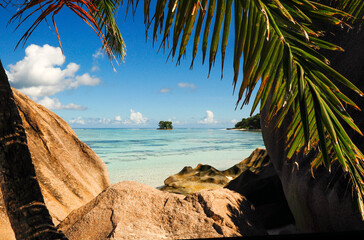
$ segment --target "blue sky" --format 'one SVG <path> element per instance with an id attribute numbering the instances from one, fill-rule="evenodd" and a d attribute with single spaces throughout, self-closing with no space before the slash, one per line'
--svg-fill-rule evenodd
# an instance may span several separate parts
<path id="1" fill-rule="evenodd" d="M 9 76 L 12 86 L 25 93 L 37 102 L 49 108 L 63 118 L 73 127 L 156 128 L 160 120 L 172 120 L 174 127 L 195 127 L 222 128 L 234 126 L 236 121 L 249 116 L 250 105 L 234 110 L 238 94 L 233 94 L 232 80 L 233 76 L 232 59 L 232 49 L 233 35 L 230 36 L 225 63 L 224 78 L 220 81 L 221 69 L 220 55 L 218 54 L 215 65 L 208 78 L 208 64 L 202 65 L 201 48 L 196 58 L 193 70 L 189 70 L 191 59 L 191 43 L 188 47 L 186 56 L 177 67 L 175 59 L 167 59 L 168 48 L 164 55 L 162 48 L 158 53 L 159 41 L 153 46 L 151 36 L 145 42 L 145 29 L 143 19 L 142 6 L 140 5 L 133 22 L 131 13 L 125 21 L 125 9 L 119 10 L 118 23 L 127 48 L 125 63 L 114 64 L 115 72 L 109 60 L 100 50 L 101 42 L 93 31 L 80 19 L 67 9 L 63 9 L 56 17 L 57 26 L 60 33 L 64 55 L 60 52 L 58 40 L 51 21 L 41 23 L 23 47 L 14 48 L 22 35 L 30 25 L 32 20 L 28 21 L 15 32 L 16 23 L 6 24 L 16 10 L 0 9 L 0 30 L 1 34 L 0 49 L 0 58 Z"/>

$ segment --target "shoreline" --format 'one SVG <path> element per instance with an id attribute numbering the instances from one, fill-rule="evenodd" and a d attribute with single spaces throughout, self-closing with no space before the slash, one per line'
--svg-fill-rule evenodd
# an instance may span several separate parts
<path id="1" fill-rule="evenodd" d="M 263 131 L 260 129 L 252 129 L 238 128 L 227 128 L 224 130 L 231 130 L 244 131 L 259 132 Z"/>

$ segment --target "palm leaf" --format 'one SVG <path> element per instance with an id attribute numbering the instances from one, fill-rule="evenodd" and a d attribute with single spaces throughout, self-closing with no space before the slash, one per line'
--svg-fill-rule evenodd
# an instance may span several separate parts
<path id="1" fill-rule="evenodd" d="M 336 51 L 344 51 L 341 47 L 320 38 L 323 34 L 319 27 L 313 24 L 315 19 L 335 25 L 341 24 L 347 25 L 356 19 L 362 18 L 364 14 L 364 1 L 335 0 L 336 9 L 325 4 L 307 0 L 274 0 L 270 1 L 260 0 L 235 0 L 233 12 L 231 9 L 232 1 L 226 0 L 205 0 L 201 2 L 203 7 L 198 9 L 199 15 L 197 23 L 189 21 L 181 22 L 180 18 L 175 18 L 169 24 L 173 23 L 188 33 L 195 29 L 195 35 L 192 53 L 192 67 L 197 51 L 199 39 L 203 37 L 202 52 L 203 62 L 209 45 L 210 50 L 209 69 L 214 65 L 221 30 L 223 30 L 221 49 L 222 55 L 222 61 L 221 72 L 223 69 L 227 39 L 230 29 L 230 14 L 234 12 L 234 43 L 233 66 L 234 72 L 233 83 L 234 89 L 238 85 L 240 70 L 243 74 L 238 92 L 237 107 L 246 93 L 242 106 L 248 104 L 254 88 L 258 88 L 252 109 L 252 114 L 259 104 L 261 109 L 266 105 L 269 93 L 273 93 L 271 104 L 266 121 L 267 125 L 276 116 L 276 127 L 280 127 L 287 114 L 293 114 L 293 120 L 287 132 L 288 157 L 291 157 L 303 147 L 307 151 L 310 147 L 319 149 L 316 159 L 310 164 L 313 168 L 323 164 L 329 169 L 333 161 L 338 160 L 344 169 L 349 171 L 354 188 L 357 192 L 360 209 L 364 220 L 364 186 L 363 155 L 350 139 L 338 119 L 341 119 L 361 135 L 361 132 L 345 109 L 345 103 L 359 109 L 351 99 L 340 92 L 330 79 L 335 79 L 362 96 L 363 92 L 343 76 L 329 66 L 329 62 L 319 50 L 324 49 Z M 192 16 L 191 8 L 184 8 L 181 16 Z M 180 47 L 185 53 L 187 43 L 189 38 L 184 38 Z M 170 28 L 164 27 L 164 36 L 170 36 Z M 179 39 L 176 32 L 171 33 L 173 38 Z M 173 44 L 172 51 L 177 49 L 179 45 Z M 187 0 L 179 0 L 180 5 Z M 170 15 L 170 7 L 165 9 Z M 214 25 L 213 32 L 209 26 Z M 243 56 L 243 65 L 240 64 Z"/>
<path id="2" fill-rule="evenodd" d="M 362 134 L 343 106 L 349 104 L 359 109 L 352 100 L 340 92 L 330 79 L 335 79 L 362 96 L 364 93 L 343 76 L 329 66 L 329 62 L 318 50 L 322 48 L 331 50 L 342 51 L 340 47 L 320 39 L 323 34 L 319 27 L 314 25 L 314 20 L 319 20 L 335 25 L 347 25 L 364 17 L 364 0 L 330 0 L 334 7 L 308 0 L 234 0 L 234 45 L 233 66 L 234 72 L 233 83 L 234 91 L 239 79 L 241 57 L 243 56 L 242 78 L 237 101 L 237 107 L 246 92 L 246 96 L 241 107 L 248 103 L 254 88 L 259 88 L 252 109 L 256 108 L 260 102 L 261 109 L 266 105 L 269 94 L 272 93 L 272 101 L 277 105 L 269 106 L 267 124 L 275 117 L 277 118 L 275 127 L 280 127 L 287 113 L 293 114 L 293 120 L 287 133 L 288 158 L 304 147 L 306 152 L 310 145 L 320 150 L 317 156 L 311 164 L 313 168 L 323 164 L 329 168 L 333 161 L 338 160 L 345 171 L 348 171 L 357 194 L 359 209 L 364 220 L 364 156 L 352 142 L 337 118 L 341 119 L 360 134 Z M 213 66 L 218 48 L 221 30 L 223 25 L 223 39 L 220 50 L 225 53 L 230 28 L 231 0 L 199 0 L 195 1 L 183 0 L 158 1 L 153 18 L 149 18 L 151 0 L 144 0 L 144 8 L 146 31 L 154 21 L 153 41 L 157 39 L 157 34 L 162 34 L 163 47 L 170 36 L 174 40 L 171 48 L 172 58 L 179 48 L 178 59 L 184 54 L 191 35 L 195 31 L 191 67 L 196 56 L 200 38 L 202 34 L 202 55 L 203 63 L 210 42 L 210 49 L 209 67 Z M 114 1 L 108 0 L 100 1 L 78 0 L 74 1 L 60 0 L 30 0 L 24 2 L 11 21 L 18 19 L 20 25 L 33 14 L 40 13 L 35 21 L 19 41 L 25 42 L 36 28 L 47 16 L 51 16 L 57 35 L 60 40 L 54 17 L 64 6 L 68 7 L 92 28 L 100 38 L 109 57 L 125 57 L 125 46 L 115 22 L 115 9 L 119 7 L 122 1 Z M 128 5 L 136 6 L 138 1 L 129 0 Z M 211 39 L 210 34 L 212 23 L 214 27 Z M 222 55 L 222 70 L 225 54 Z M 276 88 L 278 82 L 283 88 Z M 307 106 L 307 113 L 302 109 Z M 199 17 L 196 23 L 197 13 Z"/>
<path id="3" fill-rule="evenodd" d="M 16 46 L 17 47 L 21 42 L 25 43 L 37 27 L 42 21 L 46 21 L 47 17 L 52 16 L 52 21 L 62 50 L 61 39 L 56 24 L 55 17 L 63 7 L 67 7 L 78 16 L 95 31 L 102 42 L 102 46 L 111 60 L 113 58 L 116 60 L 120 58 L 124 61 L 124 57 L 126 53 L 125 44 L 116 23 L 115 17 L 117 9 L 121 6 L 122 1 L 100 0 L 101 1 L 87 0 L 78 0 L 74 1 L 64 0 L 29 0 L 20 5 L 17 13 L 11 18 L 10 22 L 20 21 L 16 29 L 20 27 L 31 16 L 39 14 L 35 21 L 23 35 Z"/>

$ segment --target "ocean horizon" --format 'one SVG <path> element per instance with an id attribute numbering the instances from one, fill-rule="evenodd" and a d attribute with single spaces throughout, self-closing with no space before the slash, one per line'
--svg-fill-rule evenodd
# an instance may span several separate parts
<path id="1" fill-rule="evenodd" d="M 105 162 L 109 172 L 110 178 L 112 184 L 122 181 L 136 181 L 154 187 L 159 187 L 163 185 L 165 179 L 171 175 L 178 173 L 183 167 L 188 166 L 195 167 L 199 164 L 207 164 L 212 166 L 219 170 L 224 170 L 240 162 L 247 157 L 257 148 L 264 148 L 261 132 L 228 130 L 220 128 L 175 128 L 172 130 L 157 130 L 157 128 L 73 128 L 79 139 L 85 143 Z"/>

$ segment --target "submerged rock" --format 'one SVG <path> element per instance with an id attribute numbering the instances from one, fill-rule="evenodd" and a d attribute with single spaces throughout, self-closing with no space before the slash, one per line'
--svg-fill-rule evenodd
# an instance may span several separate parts
<path id="1" fill-rule="evenodd" d="M 238 176 L 243 172 L 249 169 L 250 171 L 255 172 L 260 171 L 260 169 L 269 163 L 269 159 L 265 150 L 258 147 L 250 156 L 239 163 L 230 168 L 223 171 L 220 171 L 210 165 L 206 165 L 200 164 L 195 168 L 188 166 L 184 167 L 180 172 L 167 178 L 164 182 L 165 185 L 160 190 L 176 193 L 183 194 L 187 195 L 201 190 L 214 189 L 221 188 L 228 184 L 230 181 Z"/>
<path id="2" fill-rule="evenodd" d="M 110 185 L 109 175 L 105 164 L 88 146 L 79 140 L 73 130 L 67 123 L 54 113 L 42 106 L 37 104 L 21 93 L 13 89 L 14 96 L 23 124 L 27 137 L 28 145 L 32 158 L 36 173 L 46 204 L 55 224 L 57 224 L 61 221 L 73 210 L 83 205 L 88 202 Z M 0 239 L 15 239 L 15 237 L 6 214 L 2 197 L 0 190 Z"/>
<path id="3" fill-rule="evenodd" d="M 286 200 L 280 180 L 273 166 L 270 162 L 266 149 L 257 148 L 250 156 L 232 167 L 223 171 L 220 171 L 211 166 L 199 164 L 196 168 L 188 167 L 183 168 L 179 173 L 168 177 L 165 181 L 165 186 L 160 190 L 188 195 L 203 189 L 216 189 L 224 187 L 239 193 L 246 198 L 254 205 L 257 218 L 263 225 L 267 229 L 271 229 L 283 227 L 290 224 L 294 224 L 294 220 Z"/>
<path id="4" fill-rule="evenodd" d="M 222 189 L 203 191 L 186 196 L 161 191 L 149 186 L 135 182 L 125 181 L 113 185 L 82 207 L 74 211 L 58 226 L 70 240 L 97 239 L 182 239 L 262 235 L 267 234 L 255 219 L 253 208 L 247 199 L 239 194 L 227 189 Z"/>

